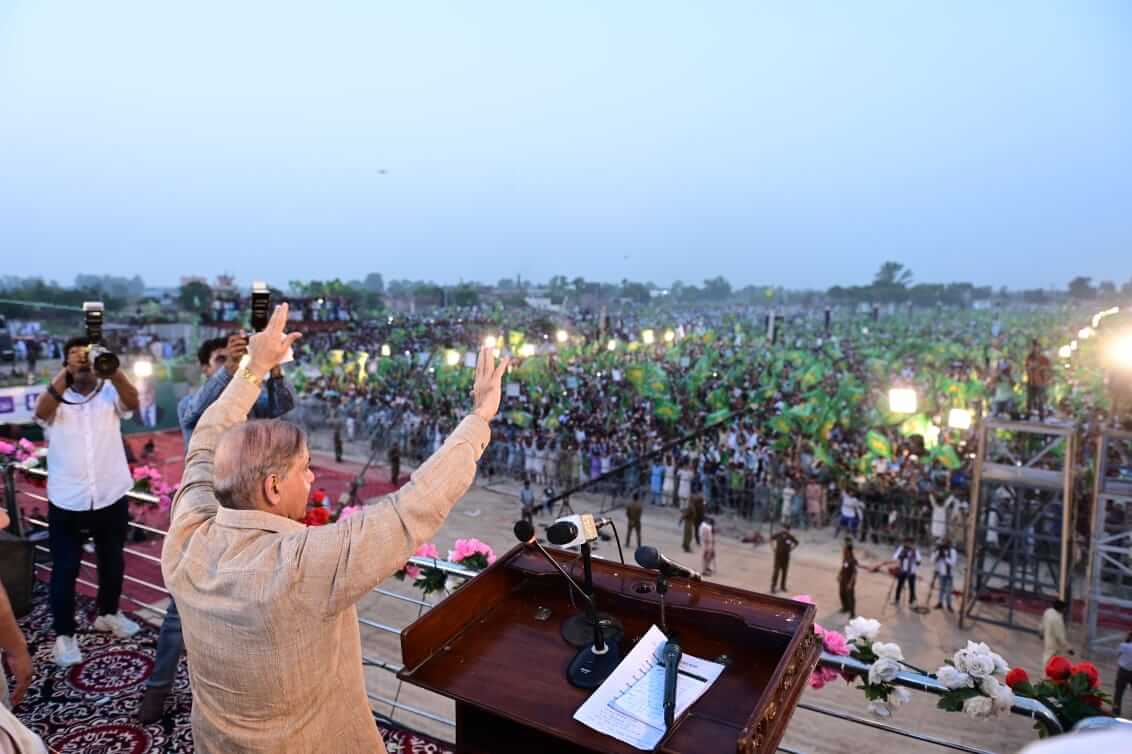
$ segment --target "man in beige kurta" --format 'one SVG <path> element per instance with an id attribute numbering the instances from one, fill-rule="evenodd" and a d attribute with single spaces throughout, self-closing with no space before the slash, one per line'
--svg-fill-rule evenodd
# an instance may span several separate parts
<path id="1" fill-rule="evenodd" d="M 243 379 L 236 377 L 202 418 L 193 435 L 161 560 L 165 581 L 180 608 L 193 692 L 192 728 L 196 751 L 220 754 L 251 752 L 385 752 L 365 691 L 356 602 L 381 581 L 403 566 L 418 545 L 433 536 L 474 479 L 477 461 L 490 439 L 488 420 L 498 407 L 498 391 L 487 411 L 481 406 L 477 373 L 477 411 L 463 420 L 438 452 L 422 465 L 403 488 L 341 522 L 314 528 L 273 512 L 220 507 L 213 489 L 214 451 L 223 432 L 244 421 L 260 392 L 251 372 Z M 498 383 L 507 362 L 486 377 Z"/>

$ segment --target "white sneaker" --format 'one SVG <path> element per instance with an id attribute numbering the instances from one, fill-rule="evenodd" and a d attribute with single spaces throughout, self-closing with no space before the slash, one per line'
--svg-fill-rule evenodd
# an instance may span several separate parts
<path id="1" fill-rule="evenodd" d="M 139 632 L 139 625 L 127 618 L 120 611 L 114 614 L 99 615 L 96 619 L 93 625 L 94 630 L 104 632 L 111 632 L 120 638 L 128 638 Z"/>
<path id="2" fill-rule="evenodd" d="M 77 642 L 73 636 L 62 636 L 58 636 L 54 648 L 54 663 L 62 667 L 67 667 L 83 662 L 83 657 Z"/>

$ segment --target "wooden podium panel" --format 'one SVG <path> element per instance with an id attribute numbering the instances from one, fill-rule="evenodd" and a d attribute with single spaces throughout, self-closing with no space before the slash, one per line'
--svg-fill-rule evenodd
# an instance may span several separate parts
<path id="1" fill-rule="evenodd" d="M 404 668 L 398 677 L 457 701 L 457 749 L 463 754 L 602 752 L 625 754 L 639 750 L 573 720 L 574 713 L 592 692 L 572 687 L 566 680 L 566 667 L 578 651 L 561 638 L 561 621 L 581 610 L 572 604 L 570 587 L 538 551 L 520 544 L 402 632 Z M 666 753 L 773 752 L 821 651 L 812 630 L 814 606 L 711 583 L 672 579 L 666 599 L 667 625 L 686 653 L 727 664 L 720 678 L 676 723 L 655 750 Z M 660 619 L 654 572 L 597 558 L 593 562 L 593 582 L 598 606 L 625 624 L 622 657 Z M 548 547 L 552 555 L 580 582 L 582 564 L 575 553 Z M 539 608 L 551 611 L 548 619 L 539 620 Z"/>

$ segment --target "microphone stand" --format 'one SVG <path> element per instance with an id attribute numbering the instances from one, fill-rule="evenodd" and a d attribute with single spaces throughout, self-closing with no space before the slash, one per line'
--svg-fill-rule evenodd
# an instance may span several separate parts
<path id="1" fill-rule="evenodd" d="M 578 613 L 563 622 L 561 632 L 564 640 L 577 647 L 584 647 L 589 641 L 589 635 L 600 624 L 601 628 L 609 638 L 619 641 L 625 633 L 622 623 L 608 613 L 597 611 L 593 597 L 592 566 L 592 552 L 589 542 L 583 542 L 580 547 L 583 562 L 584 578 L 582 590 L 589 599 L 585 612 Z"/>
<path id="2" fill-rule="evenodd" d="M 582 647 L 567 668 L 567 679 L 574 686 L 584 689 L 597 689 L 616 668 L 620 661 L 619 638 L 605 637 L 603 630 L 603 621 L 593 620 L 590 624 L 592 628 L 592 644 Z M 595 611 L 593 599 L 583 590 L 574 581 L 555 559 L 532 537 L 527 544 L 533 544 L 563 577 L 587 599 L 587 612 L 592 616 Z"/>

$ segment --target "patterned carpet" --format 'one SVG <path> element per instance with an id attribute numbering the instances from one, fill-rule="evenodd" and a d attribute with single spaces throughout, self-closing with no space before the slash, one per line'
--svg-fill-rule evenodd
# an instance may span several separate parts
<path id="1" fill-rule="evenodd" d="M 85 662 L 67 669 L 58 668 L 51 660 L 54 640 L 45 584 L 36 585 L 36 608 L 20 621 L 35 662 L 36 677 L 23 702 L 14 710 L 22 722 L 42 737 L 53 754 L 176 754 L 193 751 L 189 717 L 191 698 L 186 664 L 183 658 L 164 719 L 150 726 L 139 725 L 134 719 L 146 679 L 152 669 L 158 630 L 144 624 L 142 630 L 128 641 L 89 630 L 95 606 L 91 600 L 79 596 L 80 632 L 78 638 Z M 405 730 L 380 727 L 389 754 L 452 754 L 450 745 Z"/>

